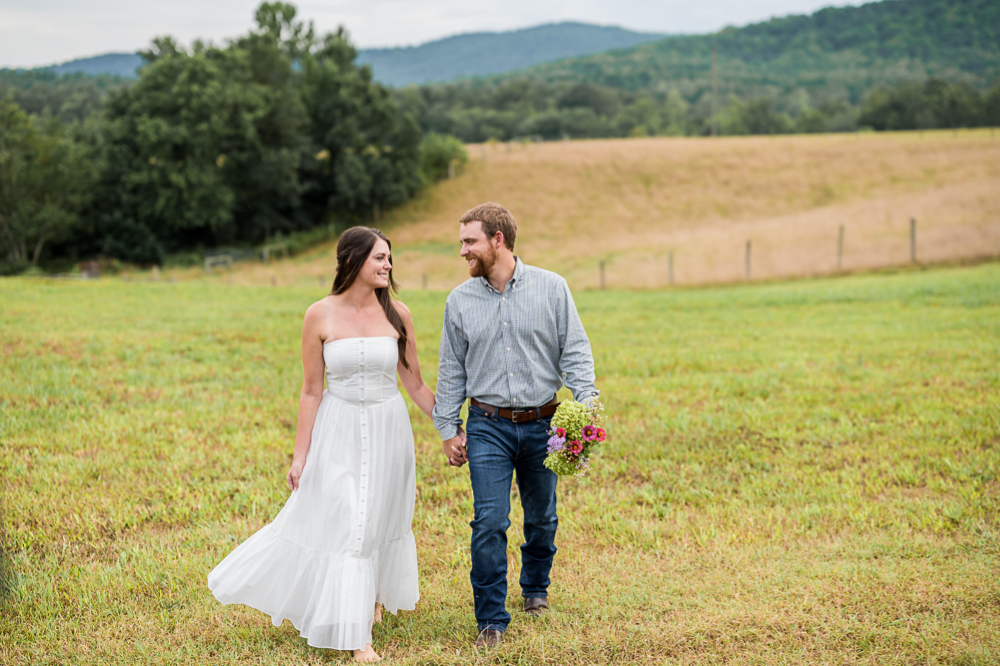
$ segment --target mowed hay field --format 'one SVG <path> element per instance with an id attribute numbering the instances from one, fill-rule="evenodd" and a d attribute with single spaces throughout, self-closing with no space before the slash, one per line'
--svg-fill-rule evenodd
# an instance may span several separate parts
<path id="1" fill-rule="evenodd" d="M 440 183 L 415 200 L 391 212 L 381 224 L 393 241 L 397 277 L 407 288 L 421 287 L 425 278 L 430 289 L 451 289 L 468 275 L 457 255 L 458 218 L 471 206 L 491 199 L 508 207 L 518 219 L 517 253 L 529 262 L 561 273 L 575 289 L 599 287 L 599 263 L 605 261 L 608 288 L 655 288 L 669 285 L 669 253 L 674 252 L 674 280 L 677 285 L 724 283 L 745 280 L 745 246 L 751 240 L 751 280 L 764 280 L 836 273 L 839 226 L 844 226 L 842 271 L 849 272 L 904 265 L 910 262 L 910 219 L 917 219 L 917 262 L 922 263 L 954 262 L 1000 256 L 1000 133 L 976 130 L 766 137 L 628 139 L 469 146 L 470 162 L 458 178 Z M 242 266 L 229 278 L 235 283 L 292 285 L 331 279 L 335 264 L 331 244 L 292 261 Z"/>
<path id="2" fill-rule="evenodd" d="M 515 496 L 509 546 L 511 623 L 503 648 L 486 656 L 475 653 L 468 548 L 472 501 L 467 471 L 446 466 L 430 422 L 411 407 L 418 451 L 416 521 L 422 599 L 416 612 L 390 616 L 375 632 L 375 646 L 395 664 L 691 664 L 699 663 L 1000 664 L 1000 263 L 772 284 L 668 291 L 581 291 L 576 298 L 591 339 L 609 421 L 609 440 L 588 478 L 560 483 L 560 521 L 549 614 L 533 622 L 516 613 L 521 514 Z M 0 661 L 5 664 L 346 664 L 349 654 L 310 649 L 287 622 L 277 629 L 258 611 L 218 605 L 206 589 L 205 576 L 235 545 L 273 518 L 288 494 L 283 481 L 293 446 L 302 312 L 325 291 L 319 287 L 241 287 L 204 283 L 50 282 L 13 278 L 0 282 L 0 423 L 4 561 L 8 590 L 0 606 Z M 414 290 L 402 294 L 414 314 L 423 369 L 432 388 L 445 292 Z"/>

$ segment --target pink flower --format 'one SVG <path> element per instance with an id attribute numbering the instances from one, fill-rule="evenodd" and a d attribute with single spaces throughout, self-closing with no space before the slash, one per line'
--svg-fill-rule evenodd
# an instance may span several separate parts
<path id="1" fill-rule="evenodd" d="M 596 434 L 594 438 L 596 441 L 601 442 L 605 441 L 606 434 L 604 429 L 600 428 L 596 428 Z"/>
<path id="2" fill-rule="evenodd" d="M 597 438 L 597 428 L 592 425 L 587 425 L 582 428 L 581 435 L 581 439 L 584 441 L 591 441 Z"/>
<path id="3" fill-rule="evenodd" d="M 567 443 L 566 447 L 569 452 L 575 455 L 580 454 L 583 450 L 584 446 L 582 441 L 578 440 L 572 440 Z"/>
<path id="4" fill-rule="evenodd" d="M 561 438 L 565 438 L 566 436 L 566 432 L 564 428 L 556 428 L 555 431 L 556 436 L 560 437 Z"/>

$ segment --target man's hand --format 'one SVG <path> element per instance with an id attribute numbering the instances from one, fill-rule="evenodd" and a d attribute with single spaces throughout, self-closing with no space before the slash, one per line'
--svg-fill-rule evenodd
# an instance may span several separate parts
<path id="1" fill-rule="evenodd" d="M 468 461 L 466 445 L 467 441 L 466 432 L 459 426 L 456 436 L 450 439 L 442 441 L 443 451 L 448 459 L 451 466 L 459 467 L 463 465 Z"/>

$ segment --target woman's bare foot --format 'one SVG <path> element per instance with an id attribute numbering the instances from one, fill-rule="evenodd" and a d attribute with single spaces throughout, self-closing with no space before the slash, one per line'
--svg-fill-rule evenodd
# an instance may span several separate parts
<path id="1" fill-rule="evenodd" d="M 380 623 L 382 620 L 382 607 L 381 603 L 376 602 L 374 610 L 374 623 Z"/>
<path id="2" fill-rule="evenodd" d="M 354 650 L 353 653 L 354 659 L 359 662 L 372 663 L 381 661 L 382 658 L 373 650 L 370 644 L 367 644 L 363 650 Z"/>

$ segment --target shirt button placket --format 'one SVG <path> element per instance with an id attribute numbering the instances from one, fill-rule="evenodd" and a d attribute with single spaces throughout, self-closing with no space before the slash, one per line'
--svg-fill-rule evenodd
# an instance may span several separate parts
<path id="1" fill-rule="evenodd" d="M 510 351 L 509 343 L 512 336 L 509 332 L 509 314 L 505 307 L 506 295 L 501 296 L 502 301 L 500 307 L 503 324 L 502 336 L 508 352 Z M 513 397 L 514 392 L 513 381 L 513 373 L 509 372 L 512 360 L 510 354 L 505 355 L 505 365 L 508 372 L 508 396 Z"/>

